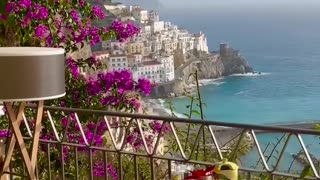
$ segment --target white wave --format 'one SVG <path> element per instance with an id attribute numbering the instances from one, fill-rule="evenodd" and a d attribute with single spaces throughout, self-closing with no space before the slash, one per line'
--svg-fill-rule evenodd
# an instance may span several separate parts
<path id="1" fill-rule="evenodd" d="M 162 107 L 165 103 L 165 100 L 159 98 L 158 100 Z"/>
<path id="2" fill-rule="evenodd" d="M 245 93 L 245 91 L 242 91 L 235 93 L 235 95 L 240 95 Z"/>
<path id="3" fill-rule="evenodd" d="M 215 79 L 203 79 L 199 80 L 199 86 L 214 85 L 218 86 L 225 83 L 225 82 L 222 81 L 223 78 L 219 78 Z M 188 85 L 191 87 L 196 87 L 196 84 L 190 84 L 192 85 Z"/>
<path id="4" fill-rule="evenodd" d="M 158 99 L 158 103 L 159 102 L 161 107 L 166 113 L 171 114 L 173 113 L 174 114 L 179 118 L 185 118 L 186 116 L 182 114 L 175 111 L 172 112 L 169 108 L 167 108 L 165 104 L 166 102 L 166 101 L 162 99 Z"/>
<path id="5" fill-rule="evenodd" d="M 239 74 L 233 74 L 229 76 L 238 76 L 236 77 L 240 76 L 249 77 L 262 76 L 269 75 L 272 73 L 267 73 L 257 72 L 253 72 L 255 73 L 251 73 Z"/>

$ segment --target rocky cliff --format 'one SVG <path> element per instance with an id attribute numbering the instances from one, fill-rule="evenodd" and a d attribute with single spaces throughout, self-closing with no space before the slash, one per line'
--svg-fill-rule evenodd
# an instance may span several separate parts
<path id="1" fill-rule="evenodd" d="M 220 57 L 219 54 L 212 54 L 199 58 L 200 61 L 197 64 L 197 69 L 199 73 L 199 75 L 198 73 L 200 79 L 213 79 L 218 78 L 222 76 L 225 70 L 225 68 L 223 62 L 222 62 Z"/>
<path id="2" fill-rule="evenodd" d="M 253 72 L 253 68 L 251 67 L 246 59 L 240 55 L 239 51 L 235 50 L 231 48 L 225 44 L 221 44 L 219 52 L 213 52 L 209 54 L 203 54 L 197 57 L 197 59 L 192 61 L 189 66 L 190 67 L 186 67 L 181 71 L 183 71 L 182 76 L 185 80 L 186 84 L 187 84 L 195 80 L 194 79 L 186 78 L 191 73 L 197 70 L 200 79 L 214 79 L 223 76 L 227 76 L 233 74 L 243 74 Z M 177 77 L 181 77 L 179 73 Z"/>
<path id="3" fill-rule="evenodd" d="M 233 74 L 243 74 L 253 72 L 253 68 L 249 65 L 246 59 L 240 55 L 239 51 L 235 50 L 231 48 L 226 44 L 221 44 L 219 52 L 213 52 L 209 54 L 191 54 L 192 58 L 188 58 L 183 64 L 181 64 L 182 60 L 179 59 L 179 67 L 176 68 L 175 71 L 176 80 L 174 81 L 163 84 L 160 84 L 153 89 L 152 97 L 159 97 L 172 96 L 172 94 L 179 95 L 183 93 L 183 89 L 190 84 L 194 84 L 194 78 L 189 75 L 197 70 L 199 79 L 214 79 L 218 78 L 222 76 L 227 76 Z M 175 59 L 176 62 L 176 56 Z"/>
<path id="4" fill-rule="evenodd" d="M 220 46 L 220 50 L 219 52 L 221 61 L 222 61 L 224 68 L 224 70 L 222 74 L 224 76 L 241 73 L 242 74 L 246 73 L 253 72 L 253 68 L 249 65 L 246 59 L 240 55 L 239 51 L 232 48 L 227 44 L 221 44 Z"/>
<path id="5" fill-rule="evenodd" d="M 235 50 L 231 48 L 226 44 L 221 44 L 219 52 L 212 52 L 211 54 L 200 57 L 199 58 L 200 61 L 197 69 L 199 70 L 199 77 L 202 79 L 212 79 L 217 78 L 223 76 L 227 76 L 233 74 L 243 74 L 251 72 L 253 72 L 253 68 L 251 67 L 246 59 L 240 55 L 239 51 Z"/>

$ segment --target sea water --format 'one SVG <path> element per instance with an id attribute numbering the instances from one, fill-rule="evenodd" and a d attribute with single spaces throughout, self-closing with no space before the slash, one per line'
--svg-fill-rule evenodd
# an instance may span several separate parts
<path id="1" fill-rule="evenodd" d="M 203 12 L 193 13 L 189 15 L 180 11 L 171 11 L 162 13 L 166 18 L 187 29 L 194 32 L 200 31 L 204 32 L 207 36 L 209 48 L 216 51 L 220 42 L 227 42 L 233 47 L 240 50 L 241 54 L 247 59 L 252 67 L 257 71 L 262 73 L 262 75 L 237 75 L 218 80 L 214 83 L 201 87 L 201 94 L 207 106 L 205 113 L 206 118 L 220 121 L 265 124 L 284 122 L 296 122 L 320 120 L 320 23 L 315 23 L 317 18 L 314 14 L 302 13 L 300 18 L 295 20 L 297 15 L 291 17 L 288 13 L 277 19 L 276 15 L 266 14 L 231 14 L 229 15 L 224 12 Z M 182 113 L 185 109 L 185 105 L 189 103 L 187 98 L 178 98 L 174 100 L 177 111 Z M 320 12 L 317 13 L 318 17 L 320 18 Z M 221 14 L 225 14 L 221 19 Z M 206 17 L 210 17 L 210 22 Z"/>
<path id="2" fill-rule="evenodd" d="M 207 80 L 206 86 L 201 86 L 200 90 L 203 101 L 207 105 L 204 109 L 205 119 L 229 122 L 257 124 L 281 124 L 289 122 L 308 122 L 320 119 L 320 24 L 318 20 L 320 16 L 320 11 L 315 8 L 310 10 L 296 9 L 279 9 L 274 11 L 266 9 L 260 11 L 247 9 L 241 10 L 220 9 L 211 10 L 207 8 L 187 10 L 173 8 L 160 11 L 165 20 L 170 20 L 182 27 L 194 32 L 201 31 L 207 35 L 209 48 L 216 51 L 220 42 L 227 42 L 233 47 L 240 50 L 241 54 L 247 59 L 254 69 L 263 74 L 247 75 L 235 75 L 212 81 Z M 290 163 L 291 153 L 295 153 L 301 149 L 296 139 L 289 142 L 289 148 L 284 152 L 285 164 Z M 191 102 L 186 98 L 179 98 L 170 99 L 178 113 L 187 112 L 186 105 Z M 311 136 L 305 139 L 309 150 L 319 158 L 319 139 Z M 269 135 L 263 134 L 258 137 L 264 147 L 268 142 L 274 142 L 277 135 Z M 246 162 L 253 162 L 251 158 L 257 158 L 257 154 L 253 152 L 245 157 Z M 302 167 L 297 165 L 298 169 Z"/>

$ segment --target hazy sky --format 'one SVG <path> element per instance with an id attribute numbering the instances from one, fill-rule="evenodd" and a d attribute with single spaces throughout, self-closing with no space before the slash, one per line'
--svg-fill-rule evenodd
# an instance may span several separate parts
<path id="1" fill-rule="evenodd" d="M 168 9 L 175 8 L 173 9 L 196 8 L 230 8 L 234 9 L 239 8 L 276 8 L 274 7 L 283 8 L 318 8 L 320 12 L 320 0 L 115 0 L 118 1 L 123 2 L 127 4 L 138 4 L 144 6 L 148 8 L 164 8 Z"/>

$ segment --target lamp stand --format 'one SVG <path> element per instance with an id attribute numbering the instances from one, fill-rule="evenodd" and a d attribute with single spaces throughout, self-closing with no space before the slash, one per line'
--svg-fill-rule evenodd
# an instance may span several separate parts
<path id="1" fill-rule="evenodd" d="M 32 139 L 32 144 L 30 149 L 28 153 L 28 151 L 24 139 L 20 130 L 20 126 L 23 119 L 24 110 L 25 108 L 26 102 L 21 102 L 19 106 L 18 111 L 15 113 L 11 102 L 4 102 L 5 107 L 9 118 L 11 130 L 14 133 L 10 137 L 7 145 L 7 149 L 4 162 L 2 167 L 0 167 L 1 173 L 1 180 L 3 180 L 7 177 L 6 173 L 9 172 L 9 168 L 13 153 L 15 149 L 15 144 L 18 143 L 18 148 L 21 154 L 27 170 L 28 176 L 30 180 L 34 180 L 38 179 L 36 176 L 36 170 L 37 158 L 39 143 L 40 134 L 41 128 L 41 124 L 43 112 L 44 101 L 39 101 L 38 103 L 37 110 Z"/>

